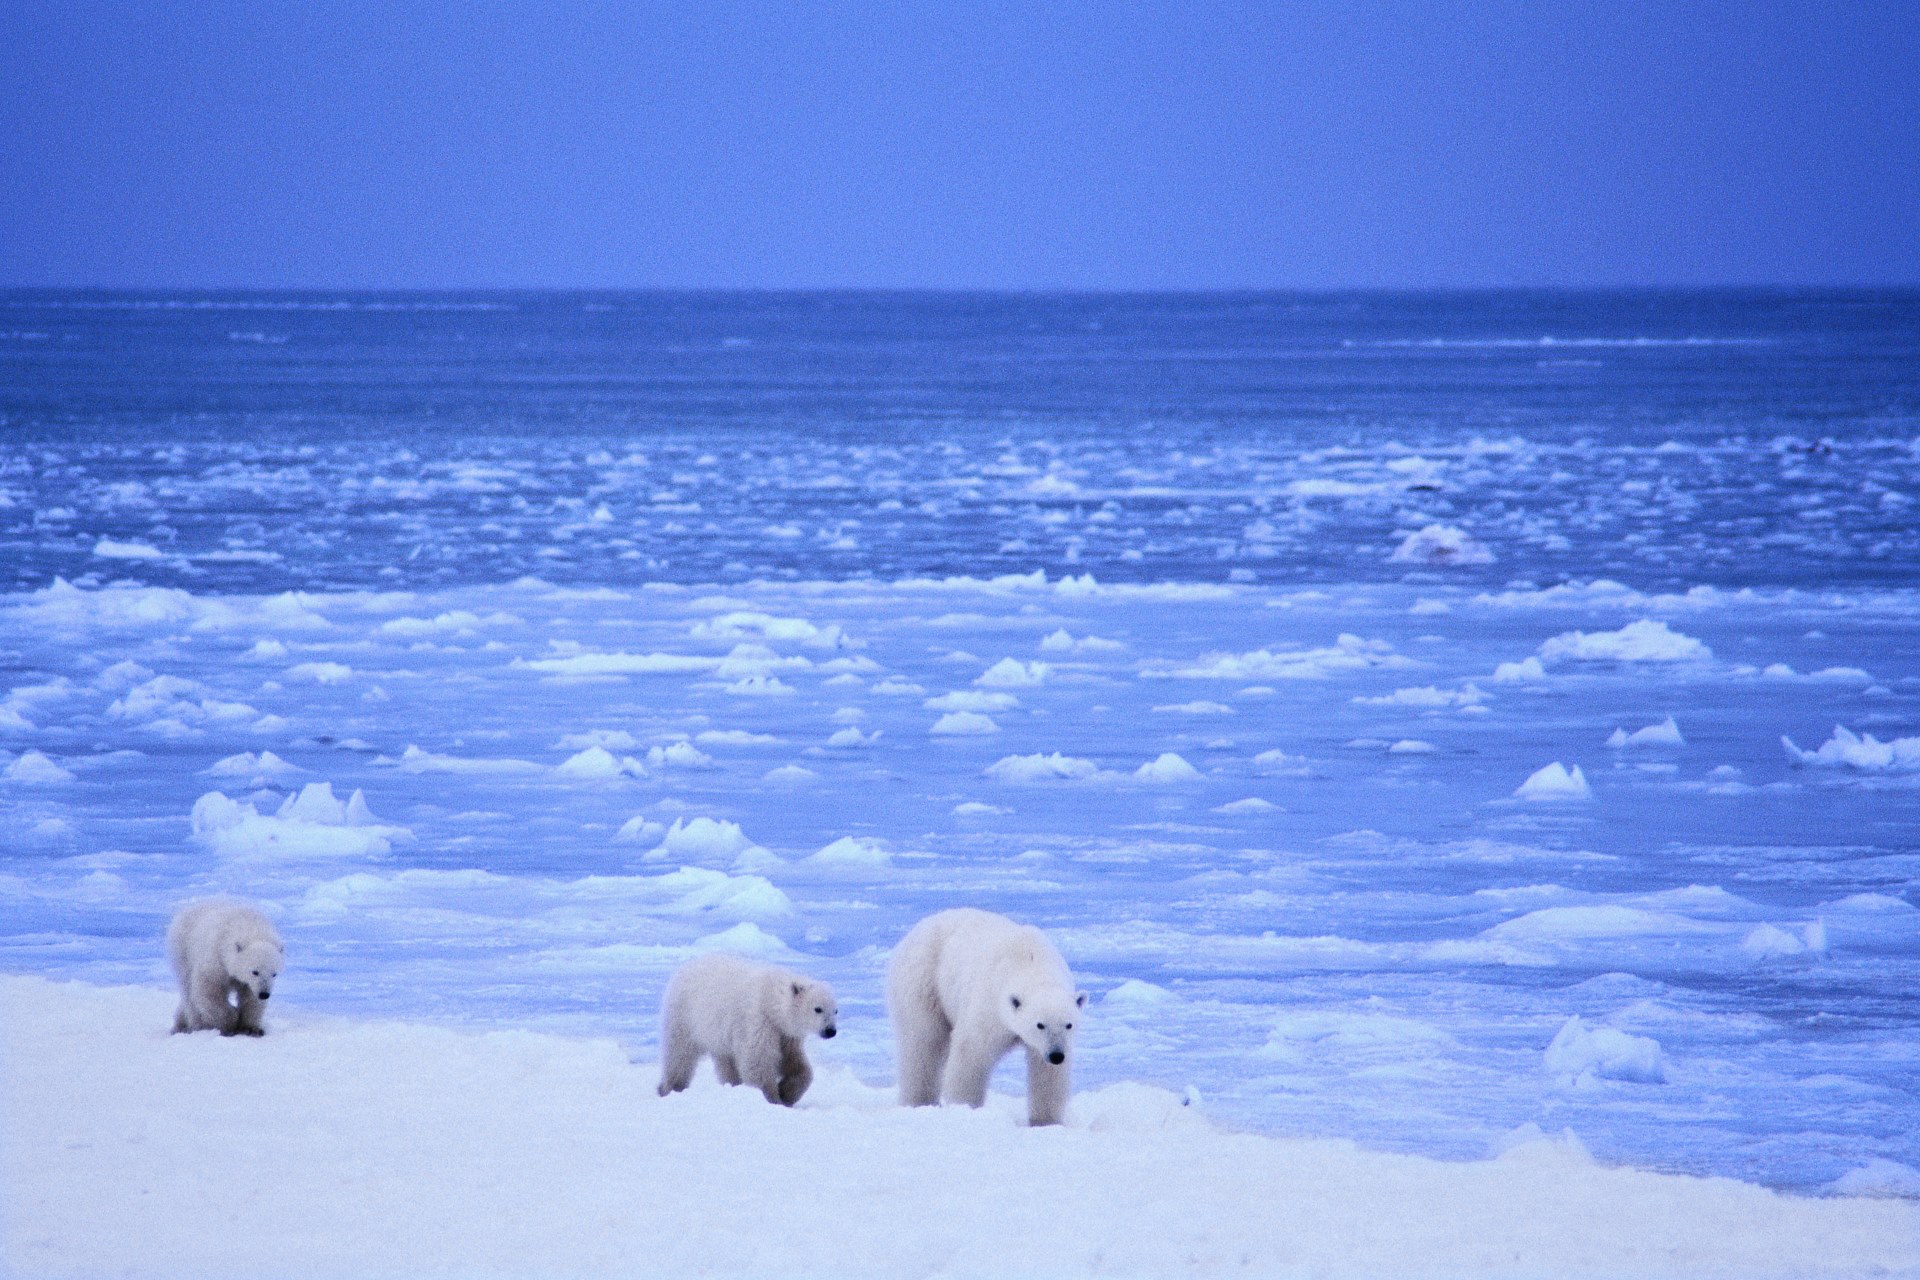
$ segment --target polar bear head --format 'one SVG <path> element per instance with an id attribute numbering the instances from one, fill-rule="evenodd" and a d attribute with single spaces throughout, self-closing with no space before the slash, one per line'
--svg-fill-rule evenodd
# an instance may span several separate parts
<path id="1" fill-rule="evenodd" d="M 1076 1020 L 1086 1001 L 1086 992 L 1074 992 L 1053 983 L 1043 983 L 1025 992 L 1013 991 L 1006 994 L 999 1008 L 1000 1018 L 1006 1029 L 1047 1062 L 1057 1066 L 1065 1063 L 1071 1048 Z"/>
<path id="2" fill-rule="evenodd" d="M 822 982 L 795 977 L 789 979 L 787 1031 L 798 1039 L 817 1032 L 822 1038 L 833 1038 L 837 1033 L 837 1003 L 832 987 Z"/>
<path id="3" fill-rule="evenodd" d="M 268 1000 L 283 963 L 283 950 L 281 942 L 269 933 L 243 926 L 230 932 L 222 943 L 222 955 L 228 979 L 260 1000 Z"/>

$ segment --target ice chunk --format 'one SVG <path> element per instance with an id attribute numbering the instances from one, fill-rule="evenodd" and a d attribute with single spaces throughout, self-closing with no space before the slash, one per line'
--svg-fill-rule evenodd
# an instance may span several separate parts
<path id="1" fill-rule="evenodd" d="M 57 785 L 74 782 L 77 775 L 38 750 L 27 750 L 7 765 L 3 776 L 7 782 L 24 785 Z"/>
<path id="2" fill-rule="evenodd" d="M 149 544 L 133 541 L 120 541 L 102 537 L 97 541 L 92 554 L 98 558 L 132 560 L 156 560 L 165 558 L 164 553 Z"/>
<path id="3" fill-rule="evenodd" d="M 1102 770 L 1090 760 L 1065 756 L 1057 751 L 1051 754 L 1009 755 L 987 767 L 983 772 L 1001 782 L 1024 783 L 1057 780 L 1086 780 L 1099 776 Z"/>
<path id="4" fill-rule="evenodd" d="M 1136 769 L 1133 776 L 1140 781 L 1152 784 L 1174 784 L 1199 780 L 1204 776 L 1177 753 L 1166 752 Z"/>
<path id="5" fill-rule="evenodd" d="M 699 816 L 689 820 L 677 818 L 665 834 L 659 845 L 645 855 L 648 860 L 660 860 L 669 856 L 713 860 L 736 858 L 750 851 L 759 850 L 736 823 Z"/>
<path id="6" fill-rule="evenodd" d="M 986 688 L 1036 687 L 1045 681 L 1051 670 L 1049 664 L 1039 661 L 1022 662 L 1012 658 L 1004 658 L 994 664 L 974 680 L 975 685 Z"/>
<path id="7" fill-rule="evenodd" d="M 821 848 L 805 860 L 810 864 L 829 867 L 858 868 L 884 867 L 890 865 L 891 859 L 884 842 L 872 838 L 847 836 L 838 839 Z"/>
<path id="8" fill-rule="evenodd" d="M 1589 633 L 1576 630 L 1549 639 L 1540 646 L 1540 656 L 1548 660 L 1638 662 L 1665 663 L 1706 660 L 1712 657 L 1712 650 L 1699 640 L 1671 629 L 1662 621 L 1641 619 L 1614 631 Z"/>
<path id="9" fill-rule="evenodd" d="M 1604 1026 L 1589 1026 L 1577 1015 L 1569 1018 L 1546 1048 L 1544 1058 L 1546 1071 L 1564 1085 L 1589 1085 L 1598 1079 L 1654 1084 L 1666 1082 L 1666 1067 L 1658 1041 Z"/>
<path id="10" fill-rule="evenodd" d="M 1534 801 L 1583 801 L 1591 798 L 1591 791 L 1580 767 L 1576 765 L 1570 770 L 1556 760 L 1534 772 L 1512 793 L 1518 798 Z"/>
<path id="11" fill-rule="evenodd" d="M 1920 736 L 1881 741 L 1869 733 L 1857 735 L 1844 727 L 1836 725 L 1831 738 L 1814 751 L 1801 750 L 1789 737 L 1783 736 L 1781 741 L 1790 761 L 1796 765 L 1820 767 L 1843 767 L 1865 772 L 1906 771 L 1920 769 Z"/>
<path id="12" fill-rule="evenodd" d="M 1629 732 L 1618 727 L 1607 740 L 1606 745 L 1614 749 L 1673 747 L 1685 746 L 1685 741 L 1674 718 L 1670 715 L 1665 721 Z"/>
<path id="13" fill-rule="evenodd" d="M 1546 671 L 1537 656 L 1530 656 L 1517 662 L 1505 661 L 1498 663 L 1492 677 L 1496 681 L 1505 682 L 1532 681 L 1545 680 Z"/>
<path id="14" fill-rule="evenodd" d="M 968 711 L 957 711 L 942 716 L 928 729 L 931 736 L 979 736 L 999 733 L 1000 726 L 988 715 Z"/>
<path id="15" fill-rule="evenodd" d="M 1430 524 L 1406 537 L 1388 559 L 1397 563 L 1410 563 L 1440 567 L 1482 565 L 1493 563 L 1495 557 L 1486 546 L 1459 527 L 1441 524 Z"/>
<path id="16" fill-rule="evenodd" d="M 617 758 L 602 746 L 585 748 L 554 767 L 554 774 L 562 777 L 587 780 L 613 780 L 628 776 L 647 777 L 647 769 L 634 757 Z"/>

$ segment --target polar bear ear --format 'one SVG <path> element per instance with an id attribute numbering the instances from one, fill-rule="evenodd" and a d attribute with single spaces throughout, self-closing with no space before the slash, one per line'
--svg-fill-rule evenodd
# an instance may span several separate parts
<path id="1" fill-rule="evenodd" d="M 798 997 L 802 994 L 802 984 L 797 981 L 791 984 L 793 996 Z"/>
<path id="2" fill-rule="evenodd" d="M 1077 1007 L 1084 1008 L 1088 997 L 1086 992 L 1082 991 L 1076 993 L 1075 1002 Z"/>
<path id="3" fill-rule="evenodd" d="M 1021 1000 L 1016 994 L 1010 997 L 1010 1002 L 1013 1009 L 1017 1010 L 1021 1008 Z"/>
<path id="4" fill-rule="evenodd" d="M 234 945 L 234 949 L 237 953 L 244 950 L 244 943 L 240 941 L 236 941 Z"/>

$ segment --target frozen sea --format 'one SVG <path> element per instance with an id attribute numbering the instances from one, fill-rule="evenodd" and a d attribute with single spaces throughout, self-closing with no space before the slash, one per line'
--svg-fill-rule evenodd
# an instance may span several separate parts
<path id="1" fill-rule="evenodd" d="M 1188 1088 L 1229 1126 L 1475 1159 L 1531 1130 L 1572 1131 L 1600 1160 L 1768 1183 L 1920 1195 L 1920 294 L 1872 292 L 1160 296 L 13 293 L 0 304 L 0 969 L 99 982 L 168 985 L 158 939 L 175 901 L 218 890 L 263 900 L 291 943 L 283 1000 L 322 1012 L 609 1035 L 647 1061 L 664 977 L 699 947 L 730 946 L 821 974 L 841 992 L 842 1036 L 815 1052 L 878 1085 L 893 1079 L 880 983 L 887 948 L 923 912 L 968 902 L 1048 927 L 1092 996 L 1076 1082 Z"/>

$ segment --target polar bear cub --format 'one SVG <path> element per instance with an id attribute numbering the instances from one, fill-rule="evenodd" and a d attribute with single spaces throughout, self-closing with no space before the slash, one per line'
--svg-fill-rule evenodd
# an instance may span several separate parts
<path id="1" fill-rule="evenodd" d="M 827 1039 L 836 1036 L 837 1002 L 830 986 L 781 969 L 721 953 L 710 953 L 688 962 L 671 977 L 662 1002 L 662 1073 L 658 1091 L 661 1096 L 687 1088 L 702 1056 L 711 1056 L 720 1079 L 731 1086 L 746 1083 L 760 1090 L 769 1102 L 792 1106 L 804 1095 L 814 1077 L 804 1050 L 804 1037 L 813 1032 Z"/>
<path id="2" fill-rule="evenodd" d="M 894 949 L 888 968 L 887 993 L 899 1057 L 900 1103 L 919 1107 L 944 1100 L 979 1107 L 984 1103 L 994 1066 L 1017 1044 L 1027 1049 L 1029 1124 L 1036 1126 L 1062 1123 L 1070 1091 L 1070 1058 L 1076 1017 L 1085 1004 L 1062 957 L 1040 930 L 985 911 L 961 907 L 932 915 L 917 923 Z"/>
<path id="3" fill-rule="evenodd" d="M 175 914 L 168 932 L 168 954 L 180 986 L 181 999 L 172 1030 L 177 1033 L 213 1028 L 225 1035 L 263 1036 L 263 1012 L 283 963 L 284 945 L 272 924 L 255 906 L 228 899 L 210 899 L 187 904 Z"/>

